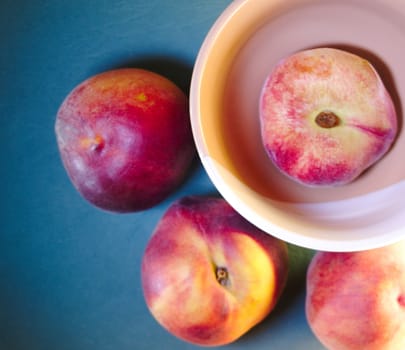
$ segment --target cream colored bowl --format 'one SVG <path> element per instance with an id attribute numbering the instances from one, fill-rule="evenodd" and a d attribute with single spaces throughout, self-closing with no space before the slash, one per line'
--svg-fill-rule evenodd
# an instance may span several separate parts
<path id="1" fill-rule="evenodd" d="M 405 6 L 398 1 L 376 0 L 331 0 L 327 1 L 305 0 L 236 0 L 223 12 L 209 32 L 198 55 L 192 78 L 190 100 L 192 126 L 199 155 L 208 175 L 222 196 L 245 218 L 268 233 L 293 244 L 317 250 L 338 251 L 351 251 L 375 248 L 405 238 L 405 140 L 402 130 L 403 99 L 405 92 L 405 72 L 403 58 L 405 54 Z M 316 189 L 297 184 L 280 173 L 268 159 L 261 142 L 258 113 L 258 101 L 264 80 L 274 65 L 282 58 L 298 50 L 324 46 L 337 47 L 360 55 L 367 59 L 377 68 L 393 98 L 399 117 L 399 135 L 391 151 L 379 162 L 351 184 L 339 187 Z"/>

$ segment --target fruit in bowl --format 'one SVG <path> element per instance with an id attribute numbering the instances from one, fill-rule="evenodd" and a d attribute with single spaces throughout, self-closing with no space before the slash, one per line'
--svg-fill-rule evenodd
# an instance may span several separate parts
<path id="1" fill-rule="evenodd" d="M 57 141 L 63 163 L 71 180 L 78 191 L 91 203 L 100 208 L 115 212 L 128 212 L 144 210 L 162 201 L 181 183 L 189 169 L 195 155 L 195 151 L 189 118 L 187 97 L 175 84 L 164 77 L 153 72 L 141 69 L 129 68 L 112 70 L 98 74 L 86 80 L 74 88 L 64 100 L 58 111 L 55 126 Z"/>
<path id="2" fill-rule="evenodd" d="M 154 317 L 166 330 L 181 339 L 198 345 L 215 346 L 231 343 L 240 337 L 269 314 L 276 304 L 285 286 L 288 270 L 288 258 L 287 247 L 285 243 L 261 231 L 243 218 L 223 199 L 189 196 L 180 199 L 171 205 L 158 224 L 146 248 L 142 261 L 141 280 L 146 304 Z"/>
<path id="3" fill-rule="evenodd" d="M 387 152 L 393 143 L 397 132 L 397 116 L 393 102 L 378 73 L 368 61 L 356 55 L 339 49 L 327 48 L 318 48 L 300 51 L 282 60 L 270 73 L 263 86 L 260 99 L 260 113 L 261 135 L 264 147 L 269 157 L 278 169 L 292 179 L 302 184 L 310 186 L 332 186 L 350 183 L 377 161 Z"/>
<path id="4" fill-rule="evenodd" d="M 405 240 L 385 247 L 364 251 L 343 253 L 323 252 L 316 253 L 309 266 L 307 275 L 306 316 L 311 329 L 321 342 L 330 350 L 405 350 Z"/>

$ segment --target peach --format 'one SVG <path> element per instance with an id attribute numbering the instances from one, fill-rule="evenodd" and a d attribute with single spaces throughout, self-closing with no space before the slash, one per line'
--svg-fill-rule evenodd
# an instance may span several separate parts
<path id="1" fill-rule="evenodd" d="M 393 102 L 378 73 L 368 61 L 354 54 L 342 50 L 329 48 L 318 48 L 298 52 L 282 60 L 272 71 L 264 83 L 260 99 L 259 116 L 263 144 L 269 157 L 280 171 L 299 183 L 310 186 L 324 186 L 343 185 L 351 182 L 382 157 L 391 147 L 397 132 L 397 117 Z"/>
<path id="2" fill-rule="evenodd" d="M 74 88 L 64 100 L 58 111 L 55 126 L 57 141 L 64 166 L 74 186 L 89 202 L 100 208 L 116 212 L 128 212 L 144 210 L 162 201 L 183 181 L 195 155 L 195 149 L 192 136 L 188 110 L 188 101 L 185 95 L 175 84 L 164 77 L 150 71 L 139 69 L 119 69 L 101 73 L 86 80 Z"/>
<path id="3" fill-rule="evenodd" d="M 366 251 L 343 253 L 321 252 L 316 253 L 308 268 L 307 279 L 306 312 L 308 322 L 313 332 L 328 349 L 335 350 L 405 350 L 405 240 L 385 247 Z"/>
<path id="4" fill-rule="evenodd" d="M 146 303 L 153 316 L 165 329 L 182 340 L 203 346 L 223 345 L 233 342 L 266 317 L 274 307 L 285 286 L 288 268 L 288 258 L 287 247 L 285 243 L 261 231 L 237 214 L 226 201 L 220 198 L 208 198 L 191 196 L 180 199 L 171 205 L 158 224 L 146 248 L 142 261 L 142 285 Z"/>

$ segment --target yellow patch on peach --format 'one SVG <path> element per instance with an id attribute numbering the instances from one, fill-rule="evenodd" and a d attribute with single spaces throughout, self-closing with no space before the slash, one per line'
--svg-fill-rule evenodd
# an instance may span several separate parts
<path id="1" fill-rule="evenodd" d="M 230 285 L 227 289 L 234 296 L 236 307 L 239 313 L 238 317 L 234 320 L 235 324 L 234 328 L 239 330 L 246 329 L 248 324 L 249 328 L 263 318 L 268 312 L 272 305 L 267 304 L 263 304 L 263 300 L 273 300 L 276 288 L 275 268 L 274 264 L 260 245 L 250 237 L 246 235 L 235 235 L 233 248 L 237 256 L 231 256 L 224 266 L 231 266 L 230 274 L 231 278 Z M 257 313 L 259 303 L 262 304 L 260 313 Z M 244 306 L 241 309 L 240 305 Z"/>
<path id="2" fill-rule="evenodd" d="M 332 71 L 332 67 L 333 63 L 331 60 L 326 60 L 318 58 L 319 59 L 312 59 L 310 56 L 305 59 L 301 60 L 293 60 L 292 63 L 295 71 L 299 74 L 311 74 L 318 78 L 324 79 L 330 77 Z"/>
<path id="3" fill-rule="evenodd" d="M 137 93 L 139 94 L 135 95 L 135 100 L 142 102 L 148 101 L 146 100 L 148 99 L 146 94 L 144 92 L 140 92 L 142 93 Z"/>

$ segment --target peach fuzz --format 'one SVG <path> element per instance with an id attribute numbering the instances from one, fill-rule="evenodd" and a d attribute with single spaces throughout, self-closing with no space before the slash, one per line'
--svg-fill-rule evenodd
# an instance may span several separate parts
<path id="1" fill-rule="evenodd" d="M 349 253 L 318 252 L 314 257 L 308 269 L 307 279 L 306 314 L 309 325 L 316 336 L 329 350 L 405 350 L 405 240 L 401 242 L 384 247 L 371 250 Z"/>
<path id="2" fill-rule="evenodd" d="M 146 70 L 129 68 L 103 72 L 86 80 L 74 88 L 64 100 L 58 111 L 55 127 L 59 149 L 66 171 L 77 190 L 91 203 L 100 208 L 116 212 L 129 212 L 147 209 L 163 200 L 183 181 L 195 155 L 195 150 L 189 118 L 187 97 L 175 84 L 164 77 Z"/>
<path id="3" fill-rule="evenodd" d="M 329 48 L 318 48 L 298 52 L 284 59 L 271 71 L 264 84 L 260 101 L 260 118 L 262 139 L 266 152 L 277 168 L 292 179 L 308 186 L 323 186 L 342 185 L 351 182 L 383 156 L 391 147 L 397 132 L 397 117 L 393 102 L 381 79 L 376 71 L 368 61 L 354 54 L 341 50 Z"/>
<path id="4" fill-rule="evenodd" d="M 146 248 L 142 262 L 142 284 L 146 303 L 153 316 L 165 329 L 182 340 L 204 346 L 217 346 L 233 342 L 266 317 L 274 307 L 283 290 L 287 278 L 288 264 L 287 247 L 285 243 L 261 231 L 246 221 L 230 207 L 228 203 L 219 198 L 185 197 L 172 204 L 158 224 Z"/>

